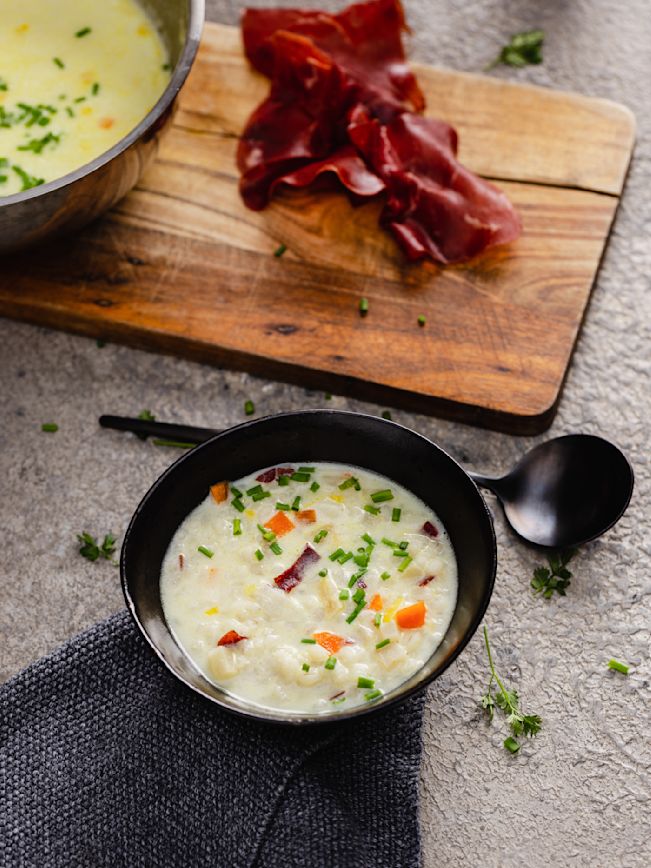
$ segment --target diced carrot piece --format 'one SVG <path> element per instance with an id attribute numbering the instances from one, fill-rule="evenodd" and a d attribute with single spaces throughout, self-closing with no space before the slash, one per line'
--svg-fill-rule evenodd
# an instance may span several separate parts
<path id="1" fill-rule="evenodd" d="M 228 482 L 223 481 L 217 483 L 210 487 L 210 491 L 213 498 L 217 503 L 223 503 L 227 498 L 229 489 Z"/>
<path id="2" fill-rule="evenodd" d="M 346 641 L 343 637 L 327 632 L 320 632 L 313 635 L 318 644 L 331 654 L 335 654 L 342 648 Z"/>
<path id="3" fill-rule="evenodd" d="M 313 509 L 309 509 L 305 510 L 299 511 L 296 514 L 296 518 L 300 521 L 306 523 L 313 523 L 317 521 L 316 511 Z"/>
<path id="4" fill-rule="evenodd" d="M 285 512 L 279 511 L 263 525 L 275 533 L 277 537 L 281 537 L 290 532 L 295 526 L 293 522 L 288 518 Z"/>
<path id="5" fill-rule="evenodd" d="M 425 621 L 426 607 L 424 601 L 420 601 L 412 605 L 399 610 L 396 614 L 396 622 L 398 626 L 403 629 L 410 629 L 422 627 Z"/>
<path id="6" fill-rule="evenodd" d="M 374 611 L 380 611 L 383 607 L 383 603 L 381 595 L 377 594 L 371 599 L 369 604 L 369 608 Z"/>
<path id="7" fill-rule="evenodd" d="M 226 646 L 236 644 L 241 641 L 247 639 L 248 637 L 240 635 L 234 630 L 230 630 L 222 636 L 218 641 L 217 646 Z"/>

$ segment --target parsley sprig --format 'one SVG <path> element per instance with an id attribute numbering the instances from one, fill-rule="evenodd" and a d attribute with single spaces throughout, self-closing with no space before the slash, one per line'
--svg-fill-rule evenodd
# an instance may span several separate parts
<path id="1" fill-rule="evenodd" d="M 516 753 L 521 746 L 517 739 L 521 737 L 532 737 L 540 731 L 542 724 L 542 718 L 536 714 L 526 715 L 519 709 L 519 698 L 516 690 L 506 687 L 497 673 L 494 665 L 486 627 L 484 626 L 483 631 L 491 675 L 486 693 L 482 696 L 481 701 L 482 708 L 486 711 L 491 722 L 493 721 L 495 706 L 503 711 L 506 716 L 512 735 L 505 739 L 504 746 L 510 753 Z M 494 682 L 498 688 L 493 694 L 493 686 Z"/>
<path id="2" fill-rule="evenodd" d="M 114 563 L 113 556 L 116 546 L 116 538 L 110 533 L 106 534 L 101 544 L 98 544 L 98 540 L 86 531 L 76 536 L 80 545 L 79 552 L 82 556 L 91 561 L 96 561 L 100 558 L 110 561 Z"/>
<path id="3" fill-rule="evenodd" d="M 541 594 L 545 599 L 550 599 L 556 591 L 560 596 L 564 596 L 573 574 L 567 569 L 567 565 L 576 553 L 576 549 L 568 549 L 548 556 L 549 567 L 539 566 L 534 571 L 531 586 L 536 594 Z"/>
<path id="4" fill-rule="evenodd" d="M 516 67 L 523 67 L 527 65 L 536 65 L 543 62 L 542 49 L 544 41 L 544 31 L 538 29 L 518 33 L 511 36 L 510 41 L 503 47 L 498 55 L 485 69 L 486 72 L 500 64 Z"/>

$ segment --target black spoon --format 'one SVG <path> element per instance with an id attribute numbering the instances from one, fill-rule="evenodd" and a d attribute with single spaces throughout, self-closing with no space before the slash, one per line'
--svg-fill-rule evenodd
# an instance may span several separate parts
<path id="1" fill-rule="evenodd" d="M 615 445 L 596 435 L 576 434 L 555 438 L 540 444 L 525 454 L 511 472 L 501 477 L 495 478 L 468 472 L 478 486 L 491 490 L 501 502 L 508 522 L 516 533 L 527 541 L 544 547 L 563 548 L 574 547 L 602 535 L 620 519 L 628 505 L 633 491 L 634 475 L 629 461 Z M 116 416 L 101 416 L 99 422 L 102 427 L 159 437 L 185 444 L 198 444 L 217 434 L 217 430 Z"/>

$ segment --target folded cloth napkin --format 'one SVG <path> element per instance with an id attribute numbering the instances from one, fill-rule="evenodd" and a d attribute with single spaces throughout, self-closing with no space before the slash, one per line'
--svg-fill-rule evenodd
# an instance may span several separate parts
<path id="1" fill-rule="evenodd" d="M 417 792 L 423 696 L 357 721 L 299 729 L 260 724 L 231 715 L 179 684 L 152 655 L 125 612 L 95 626 L 0 687 L 0 866 L 130 866 L 213 866 L 229 868 L 244 866 L 355 868 L 418 865 L 420 859 Z"/>

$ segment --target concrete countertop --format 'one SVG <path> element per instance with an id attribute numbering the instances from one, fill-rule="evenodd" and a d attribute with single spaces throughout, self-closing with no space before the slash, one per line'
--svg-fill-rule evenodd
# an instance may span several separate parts
<path id="1" fill-rule="evenodd" d="M 405 0 L 412 31 L 411 57 L 464 71 L 480 71 L 512 32 L 541 27 L 546 34 L 543 65 L 522 70 L 499 68 L 492 74 L 625 102 L 637 114 L 637 151 L 555 424 L 544 438 L 514 438 L 394 410 L 393 418 L 436 440 L 468 466 L 496 472 L 506 467 L 534 441 L 575 430 L 603 434 L 622 446 L 634 464 L 638 484 L 628 514 L 607 537 L 580 550 L 566 599 L 534 599 L 528 583 L 540 556 L 515 540 L 492 500 L 501 559 L 493 601 L 486 615 L 500 671 L 520 691 L 524 708 L 544 717 L 543 731 L 515 757 L 502 749 L 506 731 L 501 719 L 489 727 L 477 709 L 487 682 L 487 659 L 478 633 L 462 656 L 429 690 L 424 732 L 421 808 L 424 866 L 645 866 L 651 864 L 649 417 L 651 417 L 651 121 L 647 96 L 651 85 L 651 16 L 647 0 Z M 0 584 L 0 677 L 6 679 L 86 626 L 123 607 L 116 570 L 107 563 L 90 564 L 77 554 L 76 533 L 122 534 L 138 500 L 176 454 L 113 432 L 99 432 L 96 417 L 103 412 L 135 414 L 148 407 L 160 418 L 225 427 L 242 421 L 244 399 L 252 398 L 260 415 L 326 403 L 321 393 L 0 320 L 0 526 L 3 532 L 2 580 Z M 208 0 L 208 13 L 216 21 L 236 23 L 240 4 L 229 0 Z M 384 408 L 335 396 L 327 405 L 376 413 Z M 605 668 L 611 655 L 634 665 L 628 679 Z M 41 422 L 58 421 L 58 434 L 41 433 Z"/>

